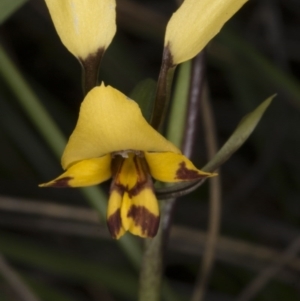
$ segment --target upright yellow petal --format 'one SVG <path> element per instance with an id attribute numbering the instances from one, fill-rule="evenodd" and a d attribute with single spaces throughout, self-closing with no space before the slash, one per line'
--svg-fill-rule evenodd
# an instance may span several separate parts
<path id="1" fill-rule="evenodd" d="M 123 94 L 117 90 L 109 86 L 105 87 L 104 84 L 95 88 L 90 91 L 85 98 L 81 106 L 79 117 L 76 127 L 70 138 L 63 155 L 62 160 L 63 167 L 66 168 L 74 162 L 90 158 L 95 158 L 109 153 L 126 150 L 171 152 L 180 153 L 178 149 L 150 126 L 144 118 L 136 102 L 128 98 Z"/>
<path id="2" fill-rule="evenodd" d="M 71 53 L 78 58 L 84 59 L 100 50 L 105 50 L 111 42 L 116 32 L 116 25 L 115 21 L 116 17 L 115 6 L 116 5 L 115 0 L 45 0 L 55 27 L 58 34 L 62 42 Z"/>
<path id="3" fill-rule="evenodd" d="M 215 176 L 216 174 L 204 172 L 196 168 L 191 161 L 181 154 L 169 153 L 171 152 L 163 153 L 154 153 L 146 152 L 145 157 L 148 164 L 150 170 L 150 174 L 157 180 L 164 182 L 175 182 L 188 181 L 210 177 Z"/>
<path id="4" fill-rule="evenodd" d="M 215 35 L 219 32 L 222 27 L 240 8 L 247 0 L 185 0 L 178 10 L 172 16 L 167 26 L 165 38 L 165 47 L 169 47 L 169 49 L 173 58 L 173 64 L 176 65 L 192 58 L 198 54 Z"/>
<path id="5" fill-rule="evenodd" d="M 43 187 L 79 187 L 90 186 L 95 185 L 107 180 L 111 177 L 111 158 L 110 154 L 99 158 L 95 158 L 81 161 L 76 163 L 69 167 L 67 171 L 55 179 L 47 183 L 41 184 L 38 186 Z"/>

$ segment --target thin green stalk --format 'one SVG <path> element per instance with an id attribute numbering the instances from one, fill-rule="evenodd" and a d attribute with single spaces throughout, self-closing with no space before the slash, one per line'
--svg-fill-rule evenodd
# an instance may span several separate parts
<path id="1" fill-rule="evenodd" d="M 161 222 L 159 230 L 155 238 L 147 240 L 143 257 L 141 269 L 140 280 L 139 301 L 157 301 L 161 299 L 161 293 L 164 299 L 172 301 L 179 299 L 178 294 L 177 296 L 165 282 L 163 285 L 163 259 L 165 243 L 167 235 L 166 230 L 170 229 L 165 227 L 165 225 L 170 223 L 169 217 L 171 216 L 170 211 L 170 205 L 174 200 L 166 200 L 161 202 Z M 183 132 L 183 128 L 185 121 L 185 111 L 188 93 L 191 66 L 190 61 L 181 65 L 178 75 L 170 120 L 167 137 L 178 146 L 181 144 Z"/>
<path id="2" fill-rule="evenodd" d="M 165 225 L 168 221 L 170 204 L 173 203 L 173 200 L 168 200 L 164 201 L 161 201 L 161 220 L 159 230 L 156 236 L 152 239 L 147 239 L 145 242 L 145 249 L 142 262 L 140 275 L 139 296 L 138 301 L 158 301 L 162 299 L 168 301 L 181 301 L 182 298 L 176 294 L 166 281 L 163 281 L 163 258 L 165 246 L 166 238 L 166 231 Z"/>
<path id="3" fill-rule="evenodd" d="M 184 125 L 185 125 L 187 105 L 186 106 L 188 96 L 189 86 L 189 81 L 191 69 L 191 62 L 187 61 L 179 66 L 178 74 L 176 84 L 174 91 L 173 104 L 171 108 L 170 115 L 170 121 L 167 128 L 166 137 L 175 145 L 180 148 L 182 143 Z"/>
<path id="4" fill-rule="evenodd" d="M 139 293 L 138 301 L 159 301 L 161 298 L 162 272 L 162 229 L 161 224 L 159 230 L 156 236 L 152 239 L 147 239 L 145 242 L 145 249 L 141 266 L 140 278 Z"/>
<path id="5" fill-rule="evenodd" d="M 36 127 L 58 159 L 60 158 L 66 143 L 66 140 L 61 132 L 51 117 L 41 104 L 38 98 L 31 89 L 24 78 L 21 75 L 13 63 L 7 55 L 4 49 L 0 46 L 0 75 L 15 95 L 21 106 L 32 122 Z M 103 191 L 98 187 L 92 187 L 88 188 L 80 189 L 91 206 L 97 210 L 102 218 L 106 220 L 106 215 L 107 197 Z M 138 268 L 141 260 L 141 250 L 135 238 L 131 236 L 126 236 L 119 240 L 118 241 L 119 245 L 132 263 L 134 267 Z"/>

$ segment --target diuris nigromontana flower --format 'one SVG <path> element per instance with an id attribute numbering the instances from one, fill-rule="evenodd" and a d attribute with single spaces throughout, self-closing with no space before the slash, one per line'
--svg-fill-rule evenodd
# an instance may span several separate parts
<path id="1" fill-rule="evenodd" d="M 153 187 L 152 178 L 164 182 L 178 182 L 206 178 L 214 175 L 197 169 L 175 146 L 150 126 L 144 118 L 136 102 L 128 98 L 116 89 L 102 84 L 89 92 L 82 103 L 78 121 L 74 131 L 71 135 L 62 157 L 62 166 L 66 171 L 56 179 L 40 186 L 44 187 L 48 186 L 57 187 L 74 187 L 95 185 L 112 178 L 107 215 L 107 222 L 109 230 L 113 238 L 119 238 L 127 231 L 142 237 L 154 237 L 159 225 L 159 208 Z"/>
<path id="2" fill-rule="evenodd" d="M 170 52 L 173 65 L 177 65 L 192 58 L 198 54 L 216 34 L 220 31 L 223 26 L 242 6 L 242 5 L 249 0 L 185 0 L 176 12 L 172 16 L 167 25 L 164 45 L 166 50 Z"/>
<path id="3" fill-rule="evenodd" d="M 86 1 L 80 0 L 45 0 L 46 4 L 48 8 L 53 22 L 57 32 L 62 42 L 69 51 L 80 60 L 84 60 L 98 52 L 104 52 L 112 41 L 116 31 L 116 21 L 115 0 L 90 0 Z"/>

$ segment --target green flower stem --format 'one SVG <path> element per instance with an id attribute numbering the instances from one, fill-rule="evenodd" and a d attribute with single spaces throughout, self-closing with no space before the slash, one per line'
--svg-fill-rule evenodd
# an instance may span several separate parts
<path id="1" fill-rule="evenodd" d="M 179 298 L 166 283 L 162 284 L 163 266 L 163 258 L 166 239 L 168 235 L 168 231 L 170 227 L 165 225 L 170 225 L 170 218 L 172 215 L 169 211 L 173 209 L 174 200 L 161 201 L 161 224 L 158 233 L 155 238 L 146 241 L 144 254 L 141 269 L 140 280 L 139 301 L 157 301 L 161 299 L 161 292 L 164 299 L 172 301 L 177 300 Z M 186 105 L 188 94 L 190 75 L 191 64 L 188 62 L 181 65 L 179 70 L 171 113 L 167 133 L 167 138 L 172 141 L 176 145 L 180 147 L 184 130 L 183 129 L 185 123 Z"/>
<path id="2" fill-rule="evenodd" d="M 38 99 L 5 52 L 5 50 L 0 46 L 0 75 L 15 95 L 19 103 L 45 140 L 58 159 L 60 159 L 60 157 L 66 144 L 66 140 L 61 132 L 51 117 L 41 104 Z M 92 207 L 96 209 L 104 221 L 106 216 L 107 197 L 104 192 L 97 187 L 83 188 L 81 190 Z M 126 236 L 117 241 L 135 268 L 139 268 L 142 256 L 140 247 L 134 237 L 130 236 Z"/>
<path id="3" fill-rule="evenodd" d="M 176 64 L 174 67 L 172 57 L 168 47 L 165 47 L 163 57 L 161 68 L 158 80 L 156 95 L 154 106 L 150 123 L 154 129 L 159 130 L 163 123 L 165 118 L 170 98 L 173 79 L 174 73 L 176 68 Z"/>
<path id="4" fill-rule="evenodd" d="M 189 83 L 191 68 L 191 61 L 184 62 L 186 63 L 181 64 L 178 71 L 178 75 L 174 91 L 173 104 L 171 108 L 170 115 L 170 121 L 167 128 L 166 137 L 170 141 L 179 148 L 182 146 L 183 135 L 186 118 L 187 103 L 189 87 Z"/>
<path id="5" fill-rule="evenodd" d="M 182 299 L 172 289 L 168 284 L 162 280 L 163 270 L 163 257 L 165 248 L 166 236 L 165 228 L 166 220 L 169 216 L 167 213 L 173 200 L 168 200 L 164 201 L 161 201 L 161 220 L 159 230 L 156 236 L 152 239 L 147 239 L 145 242 L 145 249 L 142 262 L 140 275 L 139 296 L 138 301 L 157 301 L 161 300 L 161 294 L 164 300 L 169 301 L 181 301 Z"/>
<path id="6" fill-rule="evenodd" d="M 145 242 L 145 249 L 142 262 L 140 275 L 139 296 L 139 301 L 159 301 L 161 294 L 162 266 L 162 231 L 160 226 L 159 230 L 156 236 L 152 239 L 147 239 Z"/>

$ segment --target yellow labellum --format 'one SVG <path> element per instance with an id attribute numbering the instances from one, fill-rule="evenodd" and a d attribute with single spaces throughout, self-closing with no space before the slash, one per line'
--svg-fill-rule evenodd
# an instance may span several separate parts
<path id="1" fill-rule="evenodd" d="M 169 47 L 173 60 L 174 66 L 190 59 L 197 55 L 220 30 L 223 26 L 241 7 L 247 0 L 185 0 L 178 10 L 173 15 L 168 23 L 165 38 L 165 47 Z"/>
<path id="2" fill-rule="evenodd" d="M 84 59 L 102 49 L 106 49 L 112 41 L 116 31 L 116 23 L 115 0 L 53 0 L 45 0 L 55 27 L 58 34 L 62 42 L 71 53 L 78 58 Z"/>

